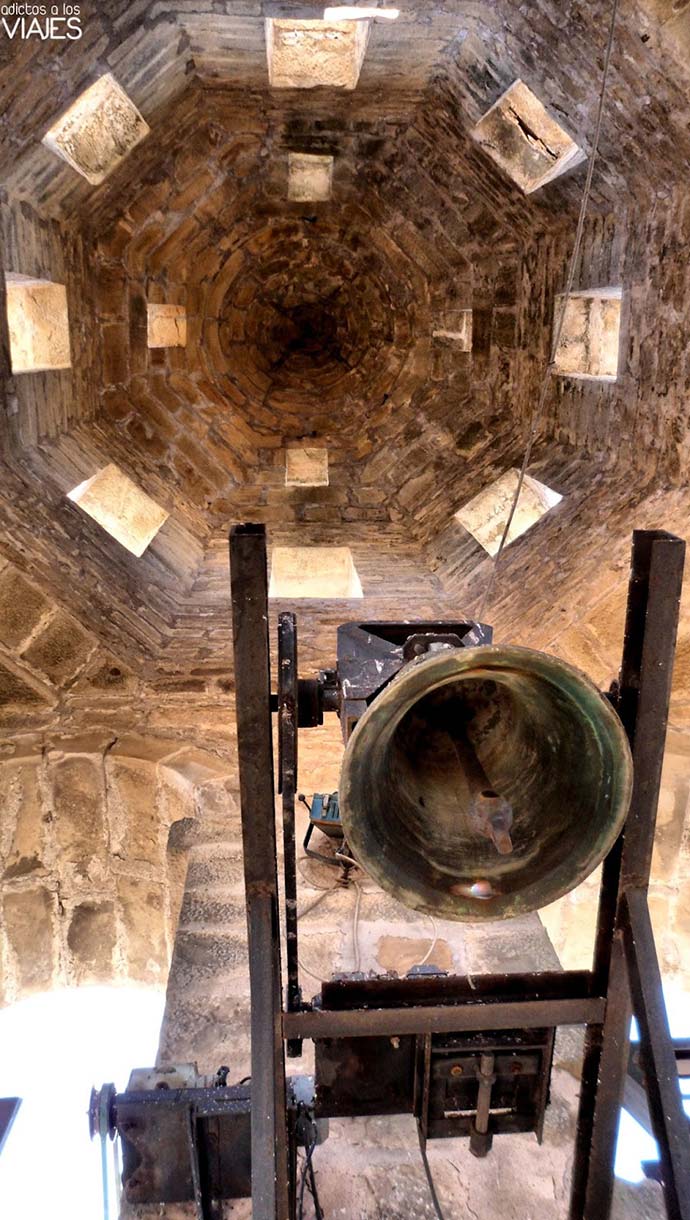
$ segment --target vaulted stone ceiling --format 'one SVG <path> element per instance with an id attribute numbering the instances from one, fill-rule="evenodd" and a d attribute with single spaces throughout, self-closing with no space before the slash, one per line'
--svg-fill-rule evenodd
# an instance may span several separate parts
<path id="1" fill-rule="evenodd" d="M 67 284 L 72 346 L 72 369 L 10 376 L 4 332 L 2 547 L 5 557 L 104 649 L 94 672 L 135 674 L 161 690 L 221 696 L 217 681 L 228 668 L 228 593 L 223 537 L 235 519 L 265 520 L 275 542 L 349 544 L 363 578 L 368 613 L 475 610 L 488 563 L 485 552 L 453 519 L 458 508 L 518 460 L 548 354 L 555 296 L 562 288 L 585 165 L 526 197 L 471 139 L 471 128 L 514 80 L 521 77 L 586 152 L 591 145 L 609 8 L 603 3 L 467 3 L 405 4 L 397 21 L 374 23 L 356 90 L 269 88 L 264 17 L 320 17 L 318 4 L 195 3 L 102 4 L 86 17 L 80 42 L 1 41 L 2 151 L 4 269 Z M 651 3 L 621 7 L 591 212 L 576 287 L 623 283 L 622 361 L 616 385 L 554 378 L 532 469 L 566 496 L 564 506 L 506 552 L 501 598 L 515 609 L 515 581 L 534 590 L 525 616 L 541 614 L 539 567 L 549 550 L 557 589 L 575 588 L 589 528 L 610 519 L 622 549 L 633 509 L 657 488 L 682 486 L 689 452 L 683 335 L 688 314 L 686 274 L 676 259 L 688 218 L 682 187 L 690 158 L 686 69 L 677 33 L 683 14 Z M 87 86 L 112 72 L 152 130 L 101 185 L 92 185 L 40 142 L 46 131 Z M 170 514 L 143 557 L 132 557 L 65 497 L 70 489 L 112 461 Z M 326 203 L 295 203 L 286 197 L 290 151 L 334 156 L 333 192 Z M 285 446 L 301 441 L 329 448 L 328 487 L 285 488 Z M 147 303 L 184 305 L 187 321 L 186 347 L 147 347 Z M 323 603 L 307 656 L 322 664 L 325 630 L 360 610 Z M 464 352 L 446 335 L 469 308 L 474 316 L 473 350 Z M 608 545 L 595 528 L 589 539 L 600 557 Z"/>

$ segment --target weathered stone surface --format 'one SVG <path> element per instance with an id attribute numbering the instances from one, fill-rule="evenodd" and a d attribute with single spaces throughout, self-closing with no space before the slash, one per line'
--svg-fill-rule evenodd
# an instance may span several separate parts
<path id="1" fill-rule="evenodd" d="M 168 517 L 168 513 L 145 493 L 115 465 L 111 463 L 69 492 L 69 497 L 124 547 L 138 557 L 142 555 Z"/>
<path id="2" fill-rule="evenodd" d="M 93 184 L 98 185 L 149 132 L 149 127 L 112 74 L 106 72 L 77 99 L 44 136 L 43 143 Z"/>
<path id="3" fill-rule="evenodd" d="M 297 202 L 323 202 L 331 198 L 333 167 L 333 156 L 299 153 L 289 153 L 288 158 L 288 199 Z"/>
<path id="4" fill-rule="evenodd" d="M 21 654 L 24 660 L 47 677 L 54 684 L 59 686 L 75 677 L 87 660 L 94 647 L 93 638 L 72 619 L 59 611 L 34 637 L 29 645 Z"/>
<path id="5" fill-rule="evenodd" d="M 323 448 L 287 448 L 285 456 L 285 480 L 286 486 L 328 486 L 329 482 L 328 463 L 328 450 Z"/>
<path id="6" fill-rule="evenodd" d="M 72 960 L 75 977 L 78 981 L 96 981 L 109 980 L 112 974 L 112 959 L 116 942 L 115 911 L 113 902 L 85 902 L 77 906 L 71 914 L 67 936 L 67 944 L 72 956 Z"/>
<path id="7" fill-rule="evenodd" d="M 227 986 L 229 977 L 236 974 L 246 977 L 247 967 L 247 953 L 246 938 L 240 928 L 236 931 L 210 934 L 179 928 L 176 937 L 170 976 L 175 986 L 183 988 L 193 983 L 202 984 L 209 990 Z"/>
<path id="8" fill-rule="evenodd" d="M 157 802 L 157 787 L 151 767 L 143 763 L 138 764 L 129 760 L 114 757 L 107 762 L 109 815 L 117 827 L 116 836 L 119 854 L 129 863 L 143 863 L 159 867 L 164 849 L 164 831 Z"/>
<path id="9" fill-rule="evenodd" d="M 169 962 L 169 954 L 166 933 L 166 895 L 164 886 L 133 878 L 123 877 L 118 880 L 118 891 L 122 907 L 122 914 L 127 937 L 127 972 L 129 978 L 151 984 L 159 984 L 165 981 Z"/>
<path id="10" fill-rule="evenodd" d="M 516 80 L 472 130 L 472 137 L 526 193 L 532 192 L 583 160 L 586 154 L 548 113 L 542 103 L 521 80 Z"/>
<path id="11" fill-rule="evenodd" d="M 455 513 L 455 518 L 491 555 L 495 555 L 499 549 L 518 487 L 519 473 L 518 469 L 511 469 Z M 525 475 L 511 522 L 505 545 L 509 544 L 538 522 L 542 517 L 563 498 L 557 493 L 529 475 Z"/>
<path id="12" fill-rule="evenodd" d="M 23 877 L 42 869 L 44 850 L 43 836 L 44 828 L 44 812 L 39 773 L 34 763 L 25 764 L 0 768 L 0 806 L 2 810 L 2 846 L 8 845 L 7 855 L 3 850 L 4 879 Z"/>
<path id="13" fill-rule="evenodd" d="M 322 599 L 335 598 L 346 599 L 362 597 L 362 588 L 350 549 L 346 547 L 296 547 L 292 548 L 274 547 L 271 556 L 271 576 L 269 590 L 269 598 L 311 598 Z"/>
<path id="14" fill-rule="evenodd" d="M 8 318 L 12 372 L 16 374 L 71 367 L 68 309 L 65 285 L 51 282 L 16 273 L 8 272 L 6 277 Z"/>
<path id="15" fill-rule="evenodd" d="M 10 647 L 15 647 L 28 638 L 50 606 L 49 602 L 39 590 L 31 584 L 12 566 L 8 565 L 0 574 L 0 641 Z"/>
<path id="16" fill-rule="evenodd" d="M 358 80 L 369 33 L 369 23 L 365 21 L 327 21 L 320 19 L 268 19 L 266 26 L 266 45 L 270 85 L 275 88 L 309 88 L 324 86 L 354 89 Z"/>
<path id="17" fill-rule="evenodd" d="M 187 338 L 187 322 L 185 306 L 173 304 L 160 304 L 148 303 L 147 308 L 147 343 L 149 348 L 186 347 Z"/>
<path id="18" fill-rule="evenodd" d="M 52 983 L 55 964 L 53 925 L 54 898 L 43 886 L 33 889 L 4 893 L 2 904 L 4 925 L 10 950 L 15 966 L 16 978 L 23 994 L 49 989 Z"/>
<path id="19" fill-rule="evenodd" d="M 555 372 L 577 378 L 612 381 L 617 378 L 619 361 L 621 305 L 622 291 L 614 287 L 574 294 L 565 302 L 563 297 L 557 297 L 554 315 L 554 329 L 558 326 L 563 315 L 560 338 L 555 353 Z"/>
<path id="20" fill-rule="evenodd" d="M 30 674 L 13 665 L 8 661 L 0 660 L 0 713 L 10 712 L 14 706 L 26 709 L 32 705 L 40 706 L 50 702 L 50 694 L 48 690 L 41 690 L 40 685 L 32 681 Z"/>
<path id="21" fill-rule="evenodd" d="M 102 767 L 95 758 L 77 756 L 50 760 L 50 770 L 53 787 L 53 810 L 57 843 L 65 862 L 73 866 L 77 874 L 84 877 L 90 873 L 96 861 L 104 857 L 106 849 L 104 811 L 104 787 Z"/>

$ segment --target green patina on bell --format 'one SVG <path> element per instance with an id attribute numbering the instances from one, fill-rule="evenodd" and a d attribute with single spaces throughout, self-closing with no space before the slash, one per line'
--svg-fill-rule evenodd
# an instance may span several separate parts
<path id="1" fill-rule="evenodd" d="M 384 889 L 409 907 L 443 918 L 472 921 L 517 916 L 546 906 L 582 882 L 609 851 L 623 827 L 632 794 L 632 761 L 626 734 L 611 705 L 585 675 L 558 659 L 524 647 L 449 648 L 409 662 L 373 702 L 356 726 L 346 748 L 339 791 L 342 823 L 351 852 Z"/>

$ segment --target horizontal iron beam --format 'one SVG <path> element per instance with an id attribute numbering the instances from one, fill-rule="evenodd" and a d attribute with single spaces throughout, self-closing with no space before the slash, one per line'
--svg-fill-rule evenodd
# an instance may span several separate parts
<path id="1" fill-rule="evenodd" d="M 435 1033 L 447 1033 L 580 1024 L 597 1024 L 603 1022 L 605 1011 L 605 999 L 600 997 L 571 998 L 485 1002 L 478 1001 L 430 1006 L 344 1010 L 338 1011 L 316 1010 L 283 1014 L 283 1037 L 288 1038 L 356 1037 Z"/>

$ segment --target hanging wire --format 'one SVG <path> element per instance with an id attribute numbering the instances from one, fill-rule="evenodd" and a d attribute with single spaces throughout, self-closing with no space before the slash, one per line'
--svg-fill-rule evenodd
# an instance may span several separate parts
<path id="1" fill-rule="evenodd" d="M 570 262 L 566 287 L 553 336 L 550 352 L 550 359 L 545 371 L 537 404 L 531 417 L 525 451 L 509 513 L 497 551 L 494 557 L 478 614 L 479 619 L 483 618 L 496 581 L 501 556 L 507 540 L 520 497 L 538 428 L 544 413 L 547 395 L 563 328 L 566 311 L 573 288 L 574 279 L 581 248 L 585 220 L 588 208 L 595 165 L 598 153 L 619 0 L 612 0 L 611 15 L 593 141 L 579 214 L 574 246 Z"/>
<path id="2" fill-rule="evenodd" d="M 421 1156 L 429 1190 L 432 1201 L 438 1220 L 445 1220 L 437 1194 L 433 1180 L 426 1150 L 426 1146 L 420 1122 L 417 1120 L 417 1129 Z"/>
<path id="3" fill-rule="evenodd" d="M 318 1142 L 318 1128 L 316 1122 L 303 1105 L 299 1105 L 297 1119 L 297 1131 L 304 1141 L 305 1153 L 301 1168 L 297 1205 L 297 1220 L 304 1220 L 304 1210 L 305 1188 L 308 1188 L 314 1202 L 315 1220 L 324 1220 L 324 1214 L 320 1204 L 313 1162 L 313 1154 Z"/>
<path id="4" fill-rule="evenodd" d="M 433 931 L 433 940 L 432 940 L 429 948 L 421 960 L 417 965 L 424 965 L 429 961 L 438 941 L 439 937 L 437 925 L 433 916 L 429 915 L 429 918 L 431 922 Z"/>

